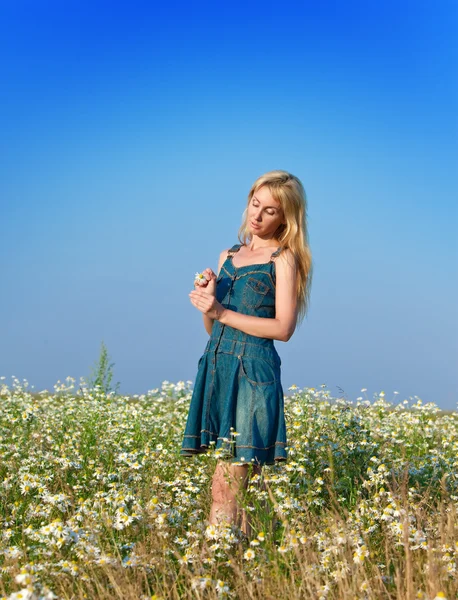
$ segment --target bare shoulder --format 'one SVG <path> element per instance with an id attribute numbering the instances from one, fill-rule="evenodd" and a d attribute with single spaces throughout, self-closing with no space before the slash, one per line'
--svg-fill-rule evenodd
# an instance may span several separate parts
<path id="1" fill-rule="evenodd" d="M 290 274 L 296 272 L 296 258 L 293 252 L 288 248 L 286 248 L 280 252 L 279 256 L 277 256 L 275 260 L 277 272 L 279 269 L 281 272 Z"/>
<path id="2" fill-rule="evenodd" d="M 223 264 L 230 250 L 230 248 L 224 250 L 220 253 L 219 260 L 219 267 Z"/>

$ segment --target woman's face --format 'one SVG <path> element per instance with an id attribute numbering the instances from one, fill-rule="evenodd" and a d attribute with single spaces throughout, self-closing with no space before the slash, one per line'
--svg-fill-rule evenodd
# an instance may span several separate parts
<path id="1" fill-rule="evenodd" d="M 249 231 L 259 237 L 270 237 L 276 231 L 280 224 L 284 222 L 283 212 L 279 203 L 272 197 L 268 187 L 260 187 L 253 195 L 247 209 L 247 226 Z"/>

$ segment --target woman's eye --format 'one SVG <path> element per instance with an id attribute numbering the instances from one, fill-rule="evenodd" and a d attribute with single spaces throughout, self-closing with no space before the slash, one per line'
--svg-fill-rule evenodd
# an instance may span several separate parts
<path id="1" fill-rule="evenodd" d="M 269 214 L 270 216 L 274 216 L 275 214 L 275 212 L 273 211 L 271 211 L 266 214 Z M 253 206 L 257 208 L 259 205 L 257 202 L 256 204 L 254 200 L 253 202 Z"/>

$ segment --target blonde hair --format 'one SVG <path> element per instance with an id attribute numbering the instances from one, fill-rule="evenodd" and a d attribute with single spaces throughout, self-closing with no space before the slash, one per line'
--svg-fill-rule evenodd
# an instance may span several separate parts
<path id="1" fill-rule="evenodd" d="M 254 193 L 264 186 L 268 188 L 272 196 L 280 205 L 283 211 L 286 223 L 279 226 L 274 235 L 282 248 L 289 248 L 295 258 L 297 267 L 297 322 L 300 323 L 306 315 L 309 308 L 311 284 L 313 271 L 312 256 L 308 241 L 307 220 L 307 202 L 304 188 L 300 180 L 295 176 L 283 170 L 274 170 L 261 175 L 253 184 L 248 195 L 247 204 L 243 214 L 242 223 L 238 233 L 239 242 L 245 245 L 251 240 L 252 235 L 247 224 L 247 209 Z"/>

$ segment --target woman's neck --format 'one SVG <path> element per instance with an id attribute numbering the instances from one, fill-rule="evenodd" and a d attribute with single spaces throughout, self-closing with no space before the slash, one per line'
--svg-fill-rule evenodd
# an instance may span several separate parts
<path id="1" fill-rule="evenodd" d="M 272 247 L 278 248 L 280 244 L 277 242 L 272 243 L 260 244 L 256 241 L 251 240 L 246 244 L 244 244 L 245 246 L 248 250 L 253 252 L 264 248 L 274 248 Z"/>

